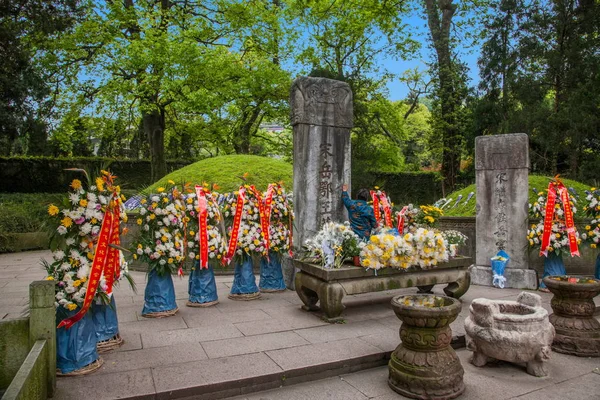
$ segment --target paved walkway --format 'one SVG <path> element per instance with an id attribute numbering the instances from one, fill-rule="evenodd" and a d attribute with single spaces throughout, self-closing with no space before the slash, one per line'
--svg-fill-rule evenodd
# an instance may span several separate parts
<path id="1" fill-rule="evenodd" d="M 145 285 L 145 273 L 133 272 L 138 288 L 137 295 L 125 283 L 115 291 L 121 334 L 125 340 L 124 347 L 102 356 L 106 364 L 96 373 L 82 377 L 58 379 L 57 400 L 88 398 L 99 399 L 170 399 L 174 398 L 203 399 L 234 397 L 241 399 L 402 399 L 388 388 L 386 364 L 390 353 L 399 343 L 398 333 L 400 325 L 390 306 L 391 295 L 414 293 L 415 288 L 347 297 L 344 324 L 329 324 L 321 321 L 319 315 L 302 311 L 296 292 L 264 294 L 260 300 L 245 302 L 230 301 L 227 297 L 233 276 L 216 277 L 220 304 L 207 309 L 185 307 L 187 296 L 187 279 L 174 278 L 180 311 L 176 316 L 163 319 L 145 319 L 140 316 Z M 462 348 L 458 352 L 465 370 L 466 399 L 600 399 L 600 359 L 571 357 L 554 353 L 549 365 L 550 377 L 536 378 L 526 374 L 523 366 L 502 363 L 484 368 L 476 368 L 468 362 L 469 352 Z M 46 276 L 39 263 L 41 258 L 49 258 L 49 251 L 30 252 L 0 255 L 0 319 L 19 317 L 26 306 L 29 282 Z M 516 299 L 519 290 L 473 286 L 465 296 L 462 313 L 451 326 L 455 335 L 464 334 L 463 322 L 468 313 L 468 304 L 476 297 Z M 547 309 L 552 295 L 542 293 Z M 441 285 L 434 290 L 441 293 Z"/>

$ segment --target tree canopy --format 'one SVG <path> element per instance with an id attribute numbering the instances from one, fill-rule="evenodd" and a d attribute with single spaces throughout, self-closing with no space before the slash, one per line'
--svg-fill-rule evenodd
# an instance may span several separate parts
<path id="1" fill-rule="evenodd" d="M 194 160 L 228 154 L 252 154 L 291 158 L 288 95 L 293 78 L 304 74 L 347 81 L 354 93 L 355 126 L 352 131 L 354 172 L 439 169 L 443 176 L 446 193 L 462 184 L 473 156 L 473 138 L 479 135 L 525 132 L 529 135 L 533 172 L 564 175 L 593 183 L 600 161 L 600 5 L 597 1 L 519 0 L 417 0 L 407 1 L 351 0 L 342 2 L 326 0 L 226 0 L 192 1 L 167 0 L 47 1 L 2 2 L 2 97 L 0 101 L 0 139 L 2 154 L 100 155 L 129 158 L 151 158 L 153 180 L 164 176 L 166 158 Z M 479 81 L 469 82 L 465 53 L 479 52 Z M 420 58 L 427 67 L 419 69 L 392 69 L 387 60 L 406 60 Z M 400 81 L 408 92 L 404 99 L 391 101 L 388 85 Z"/>

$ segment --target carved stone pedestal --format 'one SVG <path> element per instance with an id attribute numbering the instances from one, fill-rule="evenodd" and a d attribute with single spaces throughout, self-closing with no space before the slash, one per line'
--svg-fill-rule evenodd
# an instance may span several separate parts
<path id="1" fill-rule="evenodd" d="M 400 330 L 401 343 L 392 354 L 388 365 L 389 371 L 388 385 L 395 391 L 404 396 L 417 399 L 431 399 L 438 400 L 455 398 L 462 394 L 465 389 L 463 381 L 464 370 L 457 355 L 451 345 L 452 334 L 449 324 L 454 321 L 460 312 L 462 305 L 459 300 L 444 296 L 424 295 L 409 295 L 392 298 L 392 306 L 397 317 L 403 321 Z"/>
<path id="2" fill-rule="evenodd" d="M 530 375 L 541 377 L 549 375 L 545 363 L 550 359 L 551 347 L 554 336 L 554 329 L 548 318 L 548 313 L 542 306 L 541 297 L 537 294 L 522 292 L 515 301 L 499 300 L 491 300 L 482 298 L 474 299 L 470 307 L 470 314 L 465 321 L 466 340 L 467 348 L 473 352 L 472 362 L 475 366 L 482 367 L 491 361 L 498 360 L 519 363 L 526 363 L 527 371 Z"/>
<path id="3" fill-rule="evenodd" d="M 543 282 L 554 295 L 551 302 L 551 306 L 554 313 L 550 315 L 550 321 L 555 328 L 556 334 L 552 346 L 553 350 L 561 353 L 587 357 L 600 357 L 600 323 L 594 318 L 595 306 L 593 299 L 600 293 L 600 280 L 565 276 L 551 276 L 543 278 Z"/>

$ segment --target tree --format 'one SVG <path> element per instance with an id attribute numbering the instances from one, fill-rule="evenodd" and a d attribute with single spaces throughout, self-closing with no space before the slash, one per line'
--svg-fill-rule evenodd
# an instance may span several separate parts
<path id="1" fill-rule="evenodd" d="M 466 87 L 464 73 L 460 64 L 454 60 L 453 49 L 451 38 L 452 19 L 455 15 L 458 6 L 451 0 L 424 0 L 431 42 L 435 52 L 434 70 L 435 74 L 435 91 L 438 108 L 434 114 L 434 127 L 441 134 L 443 150 L 441 170 L 443 177 L 443 184 L 442 189 L 445 194 L 453 191 L 457 182 L 457 177 L 460 171 L 460 164 L 463 142 L 463 136 L 461 130 L 463 122 L 462 108 L 466 93 Z"/>
<path id="2" fill-rule="evenodd" d="M 48 97 L 50 90 L 47 72 L 38 64 L 37 55 L 46 50 L 49 41 L 59 33 L 67 31 L 80 16 L 80 2 L 75 0 L 61 0 L 53 1 L 39 0 L 33 1 L 0 1 L 0 56 L 2 60 L 0 66 L 0 146 L 2 154 L 9 154 L 18 140 L 23 152 L 42 155 L 45 149 L 47 119 L 52 109 L 52 99 Z"/>

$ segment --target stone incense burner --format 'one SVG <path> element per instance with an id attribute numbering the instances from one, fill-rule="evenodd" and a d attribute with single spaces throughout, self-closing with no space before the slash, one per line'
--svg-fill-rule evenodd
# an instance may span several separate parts
<path id="1" fill-rule="evenodd" d="M 547 376 L 545 361 L 549 360 L 551 352 L 551 346 L 555 333 L 554 327 L 549 322 L 548 313 L 541 305 L 541 297 L 536 294 L 522 292 L 515 301 L 495 301 L 482 298 L 473 300 L 470 307 L 470 315 L 465 321 L 466 339 L 467 349 L 473 351 L 473 356 L 471 361 L 475 366 L 482 367 L 489 361 L 500 360 L 511 362 L 522 362 L 526 363 L 528 373 L 535 376 Z"/>
<path id="2" fill-rule="evenodd" d="M 463 393 L 465 389 L 463 381 L 464 370 L 454 350 L 450 345 L 452 334 L 449 324 L 457 318 L 462 306 L 459 300 L 444 296 L 426 295 L 408 295 L 394 297 L 391 302 L 392 306 L 397 317 L 403 321 L 400 330 L 401 343 L 392 354 L 388 365 L 389 371 L 388 385 L 396 392 L 407 397 L 419 399 L 452 399 Z"/>
<path id="3" fill-rule="evenodd" d="M 553 294 L 551 306 L 554 313 L 550 315 L 550 321 L 556 329 L 556 335 L 551 348 L 557 352 L 579 356 L 600 357 L 600 323 L 594 318 L 595 306 L 593 299 L 600 293 L 600 280 L 568 276 L 549 276 L 542 280 Z"/>

